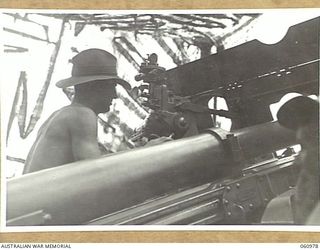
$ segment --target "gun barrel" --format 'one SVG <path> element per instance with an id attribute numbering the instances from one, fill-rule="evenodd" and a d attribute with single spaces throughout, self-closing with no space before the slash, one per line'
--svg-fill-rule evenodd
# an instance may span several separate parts
<path id="1" fill-rule="evenodd" d="M 221 138 L 210 133 L 206 133 L 195 136 L 166 143 L 156 146 L 141 148 L 109 155 L 98 159 L 77 162 L 25 175 L 7 182 L 7 225 L 79 225 L 102 216 L 137 204 L 151 198 L 159 196 L 185 188 L 206 183 L 225 176 L 225 168 L 231 164 Z M 237 137 L 244 156 L 250 158 L 295 144 L 294 133 L 282 127 L 277 123 L 268 123 L 232 132 Z"/>

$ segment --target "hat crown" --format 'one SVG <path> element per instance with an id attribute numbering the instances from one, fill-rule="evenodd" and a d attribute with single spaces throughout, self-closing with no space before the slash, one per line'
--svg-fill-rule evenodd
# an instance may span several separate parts
<path id="1" fill-rule="evenodd" d="M 72 76 L 68 78 L 60 80 L 55 85 L 60 88 L 65 88 L 93 81 L 102 80 L 115 80 L 117 84 L 121 85 L 126 89 L 130 90 L 130 84 L 124 80 L 118 77 L 117 72 L 117 60 L 115 56 L 105 50 L 93 48 L 94 49 L 88 49 L 81 52 L 71 59 L 72 64 L 73 62 L 72 73 L 71 71 Z"/>
<path id="2" fill-rule="evenodd" d="M 117 76 L 117 60 L 113 55 L 106 51 L 99 49 L 89 49 L 81 52 L 72 59 L 73 66 L 72 71 L 72 76 L 83 76 L 98 75 L 102 75 Z"/>

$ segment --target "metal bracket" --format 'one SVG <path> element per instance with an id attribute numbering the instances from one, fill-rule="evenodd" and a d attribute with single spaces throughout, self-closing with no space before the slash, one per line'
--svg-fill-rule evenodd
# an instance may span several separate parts
<path id="1" fill-rule="evenodd" d="M 226 154 L 228 154 L 232 157 L 230 157 L 235 164 L 239 165 L 244 165 L 245 161 L 239 141 L 237 136 L 234 135 L 234 134 L 220 128 L 213 128 L 205 130 L 212 134 L 222 142 L 225 149 Z"/>
<path id="2" fill-rule="evenodd" d="M 261 195 L 259 191 L 256 178 L 248 177 L 244 177 L 239 180 L 228 184 L 225 188 L 223 195 L 223 205 L 225 213 L 226 219 L 229 223 L 243 224 L 247 223 L 247 217 L 256 210 L 264 205 L 264 201 L 262 200 Z"/>

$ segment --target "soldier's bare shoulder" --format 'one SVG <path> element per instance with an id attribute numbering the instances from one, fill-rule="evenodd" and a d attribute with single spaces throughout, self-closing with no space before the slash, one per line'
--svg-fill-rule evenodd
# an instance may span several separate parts
<path id="1" fill-rule="evenodd" d="M 79 105 L 71 105 L 64 107 L 62 113 L 63 111 L 63 115 L 67 115 L 69 117 L 82 119 L 84 116 L 85 118 L 92 117 L 92 118 L 96 117 L 96 115 L 93 111 L 93 110 L 85 106 Z"/>
<path id="2" fill-rule="evenodd" d="M 84 106 L 76 105 L 70 105 L 62 108 L 54 113 L 52 118 L 53 118 L 51 122 L 50 130 L 60 131 L 68 129 L 67 130 L 76 126 L 93 126 L 96 122 L 96 114 L 89 108 Z"/>
<path id="3" fill-rule="evenodd" d="M 86 127 L 89 126 L 95 126 L 97 117 L 93 110 L 87 107 L 80 105 L 71 105 L 64 107 L 60 115 L 60 121 L 63 122 L 67 123 L 68 127 L 73 127 L 77 124 L 77 127 L 82 126 Z"/>

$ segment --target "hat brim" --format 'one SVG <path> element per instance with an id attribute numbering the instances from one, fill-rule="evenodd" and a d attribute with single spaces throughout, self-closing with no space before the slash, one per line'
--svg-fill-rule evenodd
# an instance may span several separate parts
<path id="1" fill-rule="evenodd" d="M 296 130 L 300 127 L 304 126 L 310 122 L 319 121 L 318 116 L 319 118 L 319 103 L 311 98 L 303 96 L 299 96 L 290 100 L 283 105 L 279 110 L 277 114 L 278 122 L 283 126 L 292 130 Z"/>
<path id="2" fill-rule="evenodd" d="M 56 86 L 60 88 L 65 88 L 92 81 L 101 80 L 115 80 L 116 83 L 122 86 L 127 90 L 130 90 L 131 88 L 130 84 L 126 81 L 116 76 L 100 75 L 94 75 L 90 76 L 75 76 L 65 79 L 61 80 L 56 83 Z"/>

